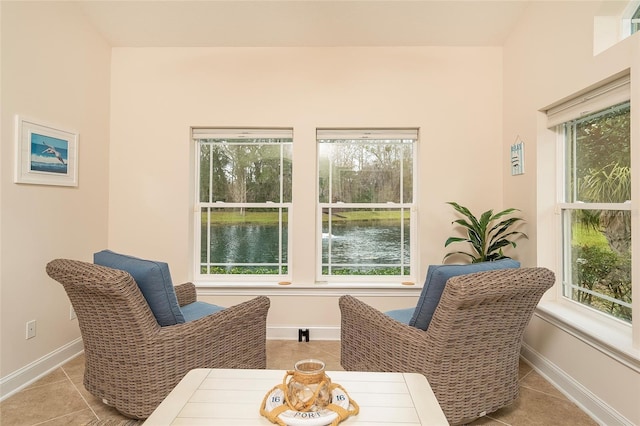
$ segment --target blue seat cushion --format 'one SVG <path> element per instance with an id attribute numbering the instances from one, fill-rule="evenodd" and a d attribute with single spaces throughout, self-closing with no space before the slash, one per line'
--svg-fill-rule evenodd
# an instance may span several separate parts
<path id="1" fill-rule="evenodd" d="M 192 321 L 203 317 L 220 311 L 224 309 L 224 307 L 219 306 L 199 301 L 191 303 L 181 307 L 182 313 L 186 322 Z"/>
<path id="2" fill-rule="evenodd" d="M 167 263 L 142 259 L 113 252 L 109 250 L 104 250 L 94 254 L 94 263 L 100 265 L 128 272 L 136 282 L 147 302 L 156 319 L 161 326 L 173 325 L 186 322 L 179 305 Z"/>
<path id="3" fill-rule="evenodd" d="M 408 324 L 415 327 L 423 330 L 427 330 L 445 287 L 447 280 L 454 276 L 462 275 L 485 271 L 509 268 L 518 268 L 521 263 L 512 259 L 507 258 L 496 261 L 458 265 L 430 265 L 428 269 L 426 279 L 416 307 Z"/>
<path id="4" fill-rule="evenodd" d="M 385 312 L 386 315 L 400 322 L 408 325 L 410 321 L 415 310 L 415 308 L 406 308 L 402 309 L 393 310 Z"/>

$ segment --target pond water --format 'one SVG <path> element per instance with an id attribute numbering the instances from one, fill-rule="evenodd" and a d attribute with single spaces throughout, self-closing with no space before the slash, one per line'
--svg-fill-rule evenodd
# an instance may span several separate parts
<path id="1" fill-rule="evenodd" d="M 402 244 L 400 228 L 395 226 L 376 225 L 333 225 L 330 236 L 328 232 L 323 232 L 322 245 L 322 251 L 323 263 L 327 263 L 330 249 L 332 264 L 391 264 L 396 265 L 400 263 L 401 256 L 404 256 L 404 261 L 409 263 L 409 247 L 408 228 L 405 232 L 404 255 L 401 250 Z M 212 261 L 216 263 L 238 264 L 249 263 L 278 263 L 279 255 L 278 226 L 249 224 L 251 225 L 242 225 L 216 226 L 211 228 L 210 252 Z M 287 259 L 286 245 L 283 250 L 283 262 Z M 286 227 L 283 231 L 283 241 L 287 240 L 287 232 Z M 202 255 L 205 255 L 206 244 L 203 244 Z"/>
<path id="2" fill-rule="evenodd" d="M 279 239 L 278 226 L 249 224 L 251 225 L 239 225 L 217 226 L 211 227 L 210 253 L 212 262 L 216 263 L 237 264 L 252 263 L 259 264 L 279 262 Z M 287 260 L 286 244 L 283 246 L 283 263 Z M 287 236 L 286 226 L 283 232 L 283 241 L 286 242 Z M 203 247 L 202 256 L 206 255 Z"/>
<path id="3" fill-rule="evenodd" d="M 331 230 L 331 234 L 323 233 L 322 263 L 329 262 L 329 248 L 331 256 L 331 263 L 335 265 L 340 264 L 355 264 L 359 265 L 370 264 L 390 264 L 395 265 L 399 264 L 403 254 L 401 250 L 402 246 L 401 231 L 398 226 L 364 225 L 334 225 Z M 404 261 L 409 263 L 409 240 L 407 231 L 404 250 Z"/>

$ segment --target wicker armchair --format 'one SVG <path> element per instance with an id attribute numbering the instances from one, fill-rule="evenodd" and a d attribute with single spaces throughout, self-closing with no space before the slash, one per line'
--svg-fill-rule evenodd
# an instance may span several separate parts
<path id="1" fill-rule="evenodd" d="M 351 296 L 342 296 L 339 301 L 341 312 L 341 364 L 347 370 L 369 371 L 414 372 L 423 374 L 428 380 L 450 424 L 466 423 L 514 402 L 519 392 L 518 380 L 519 358 L 523 333 L 542 294 L 554 284 L 554 273 L 544 268 L 501 269 L 500 270 L 457 276 L 449 279 L 429 327 L 424 331 L 397 321 Z"/>
<path id="2" fill-rule="evenodd" d="M 162 327 L 157 322 L 135 281 L 127 272 L 73 260 L 59 259 L 50 262 L 46 268 L 48 274 L 63 285 L 77 315 L 85 350 L 86 365 L 83 385 L 92 394 L 128 417 L 142 419 L 147 418 L 189 370 L 196 368 L 266 368 L 266 319 L 270 303 L 267 297 L 259 297 L 190 322 Z M 195 286 L 189 282 L 175 287 L 180 306 L 196 301 Z"/>

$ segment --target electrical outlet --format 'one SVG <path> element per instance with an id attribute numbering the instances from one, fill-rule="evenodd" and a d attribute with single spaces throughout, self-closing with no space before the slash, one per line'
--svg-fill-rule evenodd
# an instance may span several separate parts
<path id="1" fill-rule="evenodd" d="M 69 319 L 72 320 L 77 318 L 75 311 L 72 305 L 70 305 L 69 310 Z"/>
<path id="2" fill-rule="evenodd" d="M 36 320 L 31 320 L 26 323 L 26 339 L 34 338 L 36 335 Z"/>

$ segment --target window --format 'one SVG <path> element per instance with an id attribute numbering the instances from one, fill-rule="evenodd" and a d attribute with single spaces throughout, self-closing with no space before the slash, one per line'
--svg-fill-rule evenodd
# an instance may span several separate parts
<path id="1" fill-rule="evenodd" d="M 633 34 L 639 31 L 640 31 L 640 2 L 636 2 L 636 7 L 635 12 L 633 12 L 629 21 L 630 29 L 630 34 Z"/>
<path id="2" fill-rule="evenodd" d="M 562 194 L 559 201 L 559 206 L 562 234 L 563 269 L 562 276 L 564 297 L 626 322 L 632 322 L 631 225 L 631 144 L 630 131 L 631 111 L 629 99 L 629 77 L 624 77 L 550 110 L 548 114 L 550 124 L 558 123 L 556 128 L 563 145 Z"/>
<path id="3" fill-rule="evenodd" d="M 243 280 L 248 275 L 260 276 L 269 275 L 287 276 L 289 269 L 289 225 L 288 218 L 291 211 L 292 177 L 292 142 L 293 133 L 291 129 L 193 129 L 193 139 L 196 145 L 197 195 L 194 223 L 196 227 L 196 244 L 199 249 L 199 276 L 243 274 Z"/>
<path id="4" fill-rule="evenodd" d="M 608 49 L 626 38 L 639 31 L 640 27 L 640 0 L 628 0 L 624 1 L 604 1 L 600 3 L 594 17 L 593 48 L 594 56 Z"/>
<path id="5" fill-rule="evenodd" d="M 317 232 L 319 273 L 319 281 L 389 281 L 390 276 L 403 280 L 410 280 L 414 256 L 416 217 L 413 213 L 415 204 L 415 172 L 416 146 L 418 138 L 417 129 L 373 129 L 369 130 L 331 129 L 317 129 L 318 166 L 318 228 Z"/>

